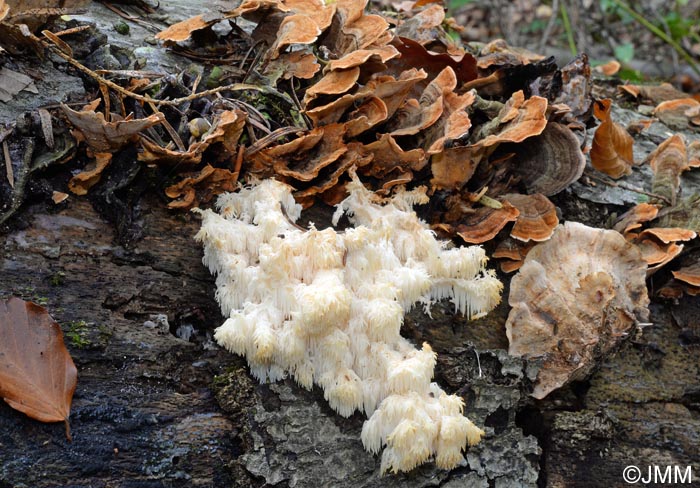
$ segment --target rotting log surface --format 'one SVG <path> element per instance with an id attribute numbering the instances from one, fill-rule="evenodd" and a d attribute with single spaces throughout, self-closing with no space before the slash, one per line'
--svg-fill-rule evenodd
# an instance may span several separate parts
<path id="1" fill-rule="evenodd" d="M 7 233 L 0 255 L 0 296 L 17 295 L 45 304 L 61 325 L 80 373 L 71 416 L 73 443 L 66 442 L 62 424 L 41 424 L 0 403 L 0 487 L 70 487 L 279 486 L 537 486 L 538 478 L 543 486 L 622 486 L 621 471 L 628 464 L 697 464 L 700 423 L 698 416 L 698 304 L 695 298 L 672 308 L 656 305 L 651 312 L 655 325 L 623 347 L 618 355 L 608 360 L 588 383 L 568 387 L 542 402 L 532 403 L 523 392 L 529 385 L 522 362 L 505 354 L 504 324 L 507 307 L 502 306 L 490 317 L 470 324 L 445 306 L 437 306 L 432 321 L 417 310 L 406 318 L 405 334 L 417 343 L 427 339 L 439 354 L 436 379 L 449 391 L 462 395 L 468 402 L 468 415 L 487 430 L 487 437 L 468 453 L 468 465 L 448 473 L 426 465 L 407 475 L 378 479 L 378 458 L 363 451 L 359 437 L 363 416 L 342 419 L 330 410 L 318 389 L 308 392 L 289 382 L 261 386 L 251 379 L 243 361 L 213 346 L 209 334 L 222 321 L 213 298 L 214 282 L 200 262 L 201 250 L 191 238 L 199 225 L 193 216 L 169 213 L 155 198 L 147 198 L 141 207 L 142 238 L 129 249 L 115 244 L 115 234 L 85 199 L 72 198 L 58 210 L 38 203 L 22 211 L 23 228 Z M 192 326 L 196 331 L 189 343 L 173 335 L 177 328 Z M 170 328 L 144 323 L 155 313 L 167 315 Z"/>

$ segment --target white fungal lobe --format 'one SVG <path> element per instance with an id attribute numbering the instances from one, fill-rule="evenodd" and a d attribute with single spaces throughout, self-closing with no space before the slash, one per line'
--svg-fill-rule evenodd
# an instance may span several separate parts
<path id="1" fill-rule="evenodd" d="M 382 458 L 382 471 L 406 471 L 433 458 L 440 467 L 451 468 L 463 462 L 462 450 L 480 440 L 483 432 L 462 415 L 463 403 L 460 397 L 446 394 L 432 379 L 437 357 L 427 343 L 419 350 L 399 335 L 404 315 L 417 302 L 428 310 L 433 301 L 450 298 L 458 311 L 471 317 L 483 315 L 499 303 L 502 286 L 491 271 L 485 271 L 486 255 L 480 247 L 448 249 L 412 211 L 412 205 L 426 202 L 425 190 L 400 191 L 391 201 L 381 202 L 355 178 L 348 186 L 351 195 L 339 205 L 334 217 L 335 225 L 345 212 L 354 226 L 341 233 L 331 229 L 305 231 L 294 225 L 302 210 L 294 201 L 289 187 L 272 179 L 218 198 L 218 212 L 203 210 L 203 224 L 196 238 L 204 244 L 204 262 L 216 276 L 217 299 L 227 320 L 214 334 L 218 343 L 235 353 L 246 356 L 253 375 L 261 381 L 276 381 L 288 374 L 307 389 L 319 384 L 332 408 L 345 417 L 362 410 L 369 418 L 361 432 L 365 448 L 377 454 L 386 445 Z"/>

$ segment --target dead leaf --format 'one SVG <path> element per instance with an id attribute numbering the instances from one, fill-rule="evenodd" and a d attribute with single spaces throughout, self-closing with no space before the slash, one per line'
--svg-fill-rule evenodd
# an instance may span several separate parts
<path id="1" fill-rule="evenodd" d="M 601 122 L 594 135 L 590 152 L 591 162 L 594 168 L 616 179 L 631 173 L 631 168 L 634 163 L 633 154 L 633 139 L 625 130 L 611 119 L 611 99 L 606 99 L 594 102 L 594 114 Z"/>
<path id="2" fill-rule="evenodd" d="M 44 422 L 64 422 L 66 426 L 66 435 L 70 441 L 68 420 L 73 395 L 77 382 L 77 370 L 70 355 L 65 347 L 61 330 L 58 324 L 52 319 L 44 308 L 32 303 L 15 297 L 0 301 L 0 396 L 13 408 L 20 411 L 37 420 Z"/>
<path id="3" fill-rule="evenodd" d="M 591 92 L 592 88 L 590 63 L 586 54 L 582 53 L 562 68 L 557 70 L 552 77 L 548 98 L 552 104 L 564 104 L 570 107 L 570 111 L 564 118 L 565 122 L 579 121 L 584 122 L 589 118 L 592 101 Z"/>
<path id="4" fill-rule="evenodd" d="M 82 133 L 88 146 L 96 153 L 115 152 L 121 149 L 128 143 L 137 139 L 140 132 L 159 123 L 161 119 L 157 114 L 141 119 L 133 120 L 129 118 L 112 122 L 105 121 L 104 114 L 89 110 L 75 111 L 63 104 L 61 106 L 71 124 Z"/>
<path id="5" fill-rule="evenodd" d="M 21 73 L 2 67 L 0 70 L 0 101 L 4 102 L 8 102 L 13 99 L 15 95 L 24 90 L 37 94 L 38 90 L 34 84 L 33 79 Z"/>
<path id="6" fill-rule="evenodd" d="M 528 90 L 533 95 L 539 96 L 545 93 L 532 87 L 537 87 L 537 80 L 550 76 L 558 69 L 554 57 L 550 57 L 530 64 L 505 65 L 496 69 L 490 74 L 481 76 L 461 86 L 462 90 L 476 89 L 480 96 L 492 98 L 507 98 L 517 91 L 522 90 Z"/>

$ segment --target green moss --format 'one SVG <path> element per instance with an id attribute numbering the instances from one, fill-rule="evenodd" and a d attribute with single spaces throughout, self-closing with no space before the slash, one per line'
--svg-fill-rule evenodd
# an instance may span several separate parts
<path id="1" fill-rule="evenodd" d="M 50 276 L 49 281 L 51 285 L 55 287 L 57 286 L 61 286 L 64 282 L 65 277 L 65 273 L 60 271 L 59 271 Z"/>
<path id="2" fill-rule="evenodd" d="M 117 21 L 113 26 L 115 31 L 121 35 L 129 35 L 130 32 L 130 28 L 128 24 L 122 21 Z"/>
<path id="3" fill-rule="evenodd" d="M 91 342 L 87 337 L 89 330 L 88 324 L 82 320 L 68 322 L 66 325 L 69 329 L 63 334 L 70 342 L 73 346 L 79 349 L 84 349 L 91 346 Z"/>

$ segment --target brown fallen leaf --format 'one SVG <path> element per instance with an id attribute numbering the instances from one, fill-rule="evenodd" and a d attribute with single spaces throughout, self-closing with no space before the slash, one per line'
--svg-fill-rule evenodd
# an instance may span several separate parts
<path id="1" fill-rule="evenodd" d="M 532 95 L 543 96 L 548 94 L 536 87 L 533 89 L 529 88 L 536 85 L 537 81 L 545 77 L 551 77 L 557 68 L 554 58 L 550 57 L 528 64 L 520 64 L 512 65 L 507 63 L 486 76 L 484 75 L 461 86 L 462 90 L 476 89 L 480 96 L 492 98 L 506 98 L 517 91 L 527 89 Z"/>
<path id="2" fill-rule="evenodd" d="M 137 139 L 140 132 L 159 123 L 161 119 L 159 115 L 154 114 L 144 119 L 131 120 L 128 116 L 126 119 L 109 122 L 105 120 L 104 114 L 89 110 L 75 111 L 63 104 L 61 106 L 71 124 L 82 133 L 88 146 L 96 153 L 115 152 L 121 149 L 128 143 Z"/>
<path id="3" fill-rule="evenodd" d="M 18 93 L 23 90 L 29 91 L 33 93 L 38 93 L 32 78 L 21 73 L 2 67 L 0 70 L 0 102 L 9 102 Z"/>
<path id="4" fill-rule="evenodd" d="M 0 300 L 0 397 L 13 408 L 41 422 L 64 422 L 66 427 L 66 437 L 71 440 L 68 420 L 72 398 L 77 382 L 77 370 L 69 353 L 65 347 L 60 326 L 50 317 L 45 308 L 12 296 L 9 300 Z"/>
<path id="5" fill-rule="evenodd" d="M 594 102 L 594 114 L 601 122 L 594 135 L 590 152 L 591 162 L 594 168 L 616 179 L 631 173 L 631 168 L 634 163 L 633 154 L 633 140 L 626 130 L 611 120 L 611 99 L 606 99 Z"/>
<path id="6" fill-rule="evenodd" d="M 83 12 L 83 8 L 89 4 L 91 0 L 1 0 L 0 5 L 0 53 L 9 52 L 15 55 L 21 55 L 30 49 L 40 58 L 44 59 L 45 46 L 35 34 L 43 26 L 58 16 Z M 60 45 L 61 39 L 56 39 Z"/>

